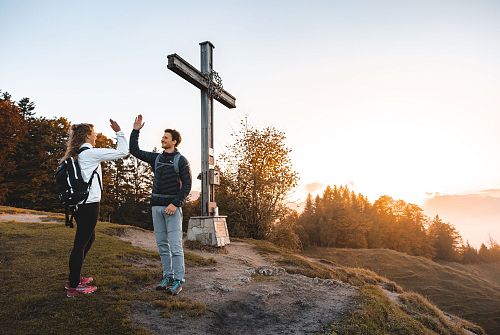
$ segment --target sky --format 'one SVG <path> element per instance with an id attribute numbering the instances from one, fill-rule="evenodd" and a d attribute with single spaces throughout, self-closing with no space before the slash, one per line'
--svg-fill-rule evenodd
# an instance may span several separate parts
<path id="1" fill-rule="evenodd" d="M 199 43 L 208 40 L 214 44 L 214 69 L 220 74 L 225 89 L 236 97 L 237 108 L 231 110 L 215 102 L 215 154 L 221 154 L 232 141 L 230 134 L 239 131 L 241 119 L 258 128 L 272 126 L 286 133 L 286 145 L 292 149 L 291 158 L 301 181 L 288 200 L 299 204 L 309 192 L 320 194 L 327 185 L 346 185 L 374 201 L 383 194 L 422 206 L 428 215 L 438 214 L 458 227 L 464 237 L 476 245 L 490 236 L 500 240 L 500 208 L 495 207 L 487 218 L 481 209 L 500 198 L 499 122 L 500 116 L 500 1 L 304 1 L 28 1 L 0 0 L 0 89 L 9 92 L 16 101 L 26 96 L 35 101 L 37 116 L 65 116 L 74 123 L 89 122 L 106 135 L 113 137 L 107 119 L 114 118 L 128 134 L 135 116 L 141 112 L 146 122 L 140 137 L 141 148 L 148 150 L 159 146 L 164 128 L 176 128 L 184 136 L 179 150 L 190 159 L 193 174 L 200 172 L 200 91 L 166 68 L 166 56 L 175 52 L 199 69 L 200 59 Z M 458 201 L 472 198 L 480 202 Z"/>

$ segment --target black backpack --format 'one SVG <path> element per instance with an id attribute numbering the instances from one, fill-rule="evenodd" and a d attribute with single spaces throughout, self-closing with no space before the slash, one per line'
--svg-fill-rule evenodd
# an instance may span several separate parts
<path id="1" fill-rule="evenodd" d="M 78 204 L 83 201 L 84 204 L 88 198 L 90 189 L 94 175 L 97 174 L 97 167 L 93 172 L 88 183 L 84 182 L 78 161 L 72 157 L 70 157 L 60 164 L 56 169 L 55 176 L 57 196 L 60 201 L 65 207 L 65 225 L 73 229 L 73 218 L 74 214 L 78 208 Z M 88 149 L 88 147 L 83 147 L 79 149 L 78 154 Z M 101 190 L 102 190 L 101 180 L 98 177 Z"/>

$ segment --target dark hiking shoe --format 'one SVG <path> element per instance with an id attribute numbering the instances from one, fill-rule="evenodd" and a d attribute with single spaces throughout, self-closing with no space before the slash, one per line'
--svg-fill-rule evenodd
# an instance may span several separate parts
<path id="1" fill-rule="evenodd" d="M 172 285 L 171 286 L 168 291 L 171 295 L 178 295 L 182 290 L 182 281 L 178 280 L 174 280 Z"/>
<path id="2" fill-rule="evenodd" d="M 173 285 L 174 281 L 172 277 L 166 277 L 168 278 L 163 278 L 158 285 L 157 284 L 156 290 L 168 290 Z"/>

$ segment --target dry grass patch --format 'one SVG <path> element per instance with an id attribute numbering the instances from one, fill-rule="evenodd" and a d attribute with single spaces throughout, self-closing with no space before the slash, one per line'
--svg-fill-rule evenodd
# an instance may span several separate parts
<path id="1" fill-rule="evenodd" d="M 210 258 L 203 257 L 192 252 L 186 251 L 184 251 L 184 255 L 186 264 L 186 266 L 191 267 L 213 266 L 217 263 L 216 260 L 210 257 Z"/>
<path id="2" fill-rule="evenodd" d="M 464 328 L 478 334 L 485 335 L 484 330 L 480 327 L 464 320 L 456 318 L 452 318 L 446 315 L 424 297 L 415 293 L 404 293 L 399 296 L 403 310 L 410 315 L 422 323 L 425 327 L 434 331 L 439 334 L 465 334 L 461 328 Z"/>
<path id="3" fill-rule="evenodd" d="M 196 301 L 191 300 L 183 297 L 171 297 L 170 299 L 162 300 L 157 300 L 153 301 L 153 305 L 162 309 L 161 314 L 163 317 L 168 318 L 172 317 L 172 313 L 178 311 L 187 315 L 191 317 L 195 317 L 200 316 L 206 313 L 207 309 L 207 305 L 203 303 Z"/>
<path id="4" fill-rule="evenodd" d="M 228 249 L 224 246 L 220 247 L 212 246 L 205 245 L 198 241 L 193 241 L 188 240 L 184 241 L 184 246 L 186 249 L 195 250 L 217 254 L 228 254 Z"/>
<path id="5" fill-rule="evenodd" d="M 403 335 L 413 335 L 417 334 L 426 335 L 436 334 L 424 327 L 424 326 L 401 310 L 398 306 L 389 300 L 378 286 L 368 285 L 361 288 L 360 293 L 357 299 L 357 307 L 350 312 L 344 319 L 332 325 L 331 335 L 376 335 L 380 334 Z"/>

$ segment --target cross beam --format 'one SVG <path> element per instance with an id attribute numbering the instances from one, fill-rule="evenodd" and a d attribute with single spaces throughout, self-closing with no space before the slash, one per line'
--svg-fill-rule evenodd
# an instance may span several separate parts
<path id="1" fill-rule="evenodd" d="M 167 68 L 174 72 L 192 84 L 200 89 L 208 89 L 208 81 L 206 77 L 198 70 L 178 55 L 176 54 L 172 54 L 167 56 L 168 62 Z M 230 94 L 226 91 L 222 90 L 221 95 L 214 98 L 225 106 L 229 108 L 235 108 L 235 97 Z"/>
<path id="2" fill-rule="evenodd" d="M 235 108 L 235 97 L 222 89 L 220 93 L 213 97 L 209 94 L 210 75 L 213 71 L 212 66 L 212 58 L 214 46 L 210 41 L 200 43 L 201 63 L 201 72 L 176 54 L 167 55 L 168 63 L 167 68 L 174 72 L 201 90 L 201 187 L 201 216 L 216 216 L 215 187 L 218 183 L 219 175 L 215 169 L 213 125 L 213 98 L 229 108 Z"/>

